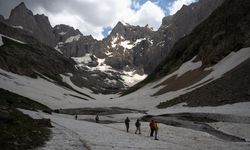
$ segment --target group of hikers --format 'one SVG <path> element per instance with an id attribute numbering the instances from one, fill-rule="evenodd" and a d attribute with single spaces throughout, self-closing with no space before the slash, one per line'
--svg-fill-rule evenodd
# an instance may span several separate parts
<path id="1" fill-rule="evenodd" d="M 157 139 L 158 141 L 158 128 L 157 121 L 153 119 L 152 118 L 149 124 L 150 130 L 150 136 L 152 137 L 154 136 L 156 141 Z M 137 119 L 135 123 L 136 131 L 135 129 L 135 133 L 136 135 L 138 131 L 138 134 L 141 134 L 141 124 L 139 119 Z M 130 119 L 127 117 L 125 120 L 126 131 L 129 132 L 129 129 Z M 97 113 L 95 119 L 96 123 L 99 123 L 99 116 Z M 75 118 L 77 121 L 78 117 L 77 114 L 75 114 Z"/>
<path id="2" fill-rule="evenodd" d="M 152 137 L 154 136 L 156 141 L 157 139 L 158 141 L 158 128 L 157 121 L 153 119 L 152 118 L 149 124 L 150 130 L 150 136 Z M 136 120 L 135 125 L 136 129 L 135 133 L 136 135 L 138 130 L 139 134 L 141 134 L 141 124 L 139 119 L 137 119 L 137 122 Z M 129 132 L 129 127 L 130 119 L 127 117 L 125 120 L 126 131 Z"/>

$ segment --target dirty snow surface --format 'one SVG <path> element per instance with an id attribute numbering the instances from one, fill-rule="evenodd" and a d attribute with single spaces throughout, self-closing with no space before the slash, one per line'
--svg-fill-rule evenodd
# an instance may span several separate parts
<path id="1" fill-rule="evenodd" d="M 158 123 L 159 129 L 159 140 L 155 140 L 149 136 L 149 130 L 147 122 L 142 122 L 142 135 L 134 134 L 135 129 L 133 123 L 134 125 L 135 120 L 131 120 L 131 125 L 129 133 L 126 132 L 124 128 L 125 128 L 123 123 L 101 124 L 94 123 L 81 120 L 74 120 L 72 116 L 63 115 L 55 114 L 50 115 L 39 112 L 35 112 L 24 110 L 22 110 L 24 113 L 34 117 L 34 113 L 42 117 L 51 119 L 52 123 L 56 126 L 52 129 L 53 132 L 52 139 L 43 147 L 40 149 L 56 149 L 58 145 L 60 150 L 73 149 L 68 147 L 70 145 L 74 146 L 74 149 L 81 149 L 104 150 L 110 150 L 114 149 L 119 150 L 124 150 L 131 149 L 138 150 L 142 149 L 149 150 L 163 150 L 167 149 L 176 150 L 190 150 L 199 149 L 206 150 L 210 149 L 215 150 L 220 150 L 224 149 L 231 150 L 246 150 L 250 146 L 248 142 L 227 142 L 210 135 L 206 133 L 188 129 L 175 127 L 162 124 Z"/>

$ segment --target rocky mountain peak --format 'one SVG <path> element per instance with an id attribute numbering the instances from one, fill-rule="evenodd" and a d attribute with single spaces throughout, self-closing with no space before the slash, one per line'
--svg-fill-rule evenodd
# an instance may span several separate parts
<path id="1" fill-rule="evenodd" d="M 116 36 L 118 34 L 124 36 L 125 34 L 125 29 L 126 31 L 125 27 L 122 22 L 119 21 L 116 25 L 112 30 L 110 36 Z"/>
<path id="2" fill-rule="evenodd" d="M 32 11 L 31 11 L 28 9 L 27 8 L 23 2 L 21 3 L 13 9 L 12 8 L 11 13 L 9 19 L 9 24 L 13 26 L 21 26 L 25 29 L 28 30 L 33 31 L 34 29 L 37 25 L 33 15 Z"/>
<path id="3" fill-rule="evenodd" d="M 24 2 L 22 2 L 14 8 L 13 11 L 20 10 L 28 11 L 32 13 L 33 14 L 30 10 L 28 10 Z"/>

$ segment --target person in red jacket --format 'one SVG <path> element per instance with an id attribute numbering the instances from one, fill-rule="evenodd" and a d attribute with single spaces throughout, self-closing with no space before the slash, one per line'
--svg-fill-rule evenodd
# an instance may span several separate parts
<path id="1" fill-rule="evenodd" d="M 151 120 L 149 125 L 150 129 L 151 133 L 150 131 L 150 136 L 153 137 L 154 133 L 154 128 L 153 123 L 154 125 L 154 120 L 153 119 Z"/>

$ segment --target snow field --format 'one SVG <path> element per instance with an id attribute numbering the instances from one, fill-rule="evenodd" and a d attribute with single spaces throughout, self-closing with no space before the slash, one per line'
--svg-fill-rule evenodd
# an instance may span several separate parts
<path id="1" fill-rule="evenodd" d="M 242 138 L 246 139 L 246 141 L 250 142 L 250 124 L 236 123 L 219 122 L 215 122 L 217 123 L 210 123 L 209 125 L 215 128 L 216 129 L 228 134 L 235 135 Z"/>
<path id="2" fill-rule="evenodd" d="M 34 112 L 26 110 L 21 110 L 26 114 L 33 116 L 39 115 L 45 118 L 50 118 L 53 123 L 59 125 L 52 129 L 60 132 L 52 132 L 55 134 L 52 136 L 58 136 L 63 133 L 69 134 L 70 132 L 75 137 L 79 136 L 80 140 L 86 142 L 84 144 L 89 146 L 90 149 L 97 150 L 107 150 L 114 149 L 123 150 L 132 149 L 137 150 L 141 149 L 152 150 L 152 149 L 161 150 L 167 149 L 174 150 L 187 150 L 200 149 L 207 150 L 211 149 L 216 150 L 226 149 L 231 150 L 244 150 L 249 148 L 249 143 L 225 142 L 217 138 L 206 133 L 183 128 L 169 126 L 162 124 L 158 124 L 159 128 L 159 141 L 155 141 L 152 137 L 149 137 L 149 129 L 148 122 L 143 122 L 141 127 L 142 131 L 142 135 L 134 134 L 135 130 L 134 124 L 136 120 L 131 120 L 129 133 L 126 132 L 124 123 L 102 124 L 98 124 L 84 121 L 80 120 L 75 120 L 66 115 L 59 116 L 54 114 L 50 115 L 40 112 Z M 63 138 L 61 142 L 63 143 L 60 148 L 63 150 L 67 149 L 67 145 L 71 142 Z M 53 147 L 53 144 L 57 144 L 57 142 L 50 142 L 52 143 L 45 146 L 49 146 Z M 57 127 L 61 125 L 61 129 Z M 44 147 L 45 149 L 49 147 Z M 83 149 L 82 147 L 78 149 Z"/>

